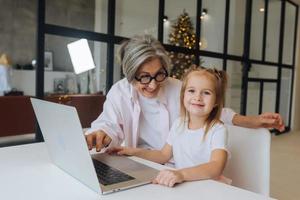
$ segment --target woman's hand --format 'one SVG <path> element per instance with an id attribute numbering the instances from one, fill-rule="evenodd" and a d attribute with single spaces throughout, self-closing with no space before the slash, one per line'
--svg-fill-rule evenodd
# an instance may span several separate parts
<path id="1" fill-rule="evenodd" d="M 123 155 L 134 156 L 141 150 L 137 148 L 125 147 L 119 146 L 117 147 L 112 147 L 107 149 L 106 152 L 106 153 L 113 154 Z"/>
<path id="2" fill-rule="evenodd" d="M 152 183 L 156 184 L 165 185 L 163 186 L 173 187 L 176 183 L 180 183 L 184 181 L 184 178 L 180 170 L 162 170 L 164 171 L 160 171 L 158 175 L 152 182 Z"/>
<path id="3" fill-rule="evenodd" d="M 106 133 L 100 130 L 91 133 L 85 136 L 88 147 L 89 151 L 90 150 L 94 147 L 96 147 L 96 151 L 98 152 L 103 148 L 109 145 L 112 140 Z"/>
<path id="4" fill-rule="evenodd" d="M 280 132 L 284 131 L 285 127 L 283 120 L 281 115 L 277 113 L 272 113 L 266 112 L 264 113 L 263 113 L 258 116 L 257 117 L 258 123 L 259 123 L 261 127 L 268 128 L 274 128 L 280 131 Z"/>
<path id="5" fill-rule="evenodd" d="M 281 132 L 285 130 L 285 126 L 281 115 L 277 113 L 266 112 L 256 116 L 245 116 L 237 114 L 234 116 L 232 121 L 234 125 L 250 128 L 274 128 Z"/>

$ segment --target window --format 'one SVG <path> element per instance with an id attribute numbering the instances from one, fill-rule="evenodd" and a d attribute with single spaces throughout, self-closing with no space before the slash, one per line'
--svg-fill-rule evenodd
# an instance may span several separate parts
<path id="1" fill-rule="evenodd" d="M 148 33 L 162 41 L 168 52 L 192 56 L 192 63 L 226 70 L 229 76 L 229 87 L 226 98 L 226 106 L 233 108 L 237 113 L 248 114 L 269 111 L 279 112 L 283 115 L 289 131 L 291 116 L 291 103 L 295 56 L 296 29 L 298 6 L 288 0 L 274 1 L 255 0 L 251 1 L 241 0 L 189 0 L 185 1 L 177 0 L 80 0 L 76 1 L 40 0 L 34 4 L 13 0 L 1 5 L 1 15 L 10 16 L 14 13 L 15 18 L 4 18 L 11 20 L 5 22 L 0 20 L 3 25 L 0 31 L 3 39 L 0 51 L 10 53 L 16 67 L 23 67 L 30 66 L 33 60 L 37 61 L 37 74 L 45 75 L 35 77 L 35 71 L 29 74 L 19 76 L 19 70 L 14 70 L 14 76 L 18 78 L 12 81 L 16 87 L 28 92 L 26 94 L 42 97 L 57 86 L 80 79 L 74 75 L 67 51 L 65 47 L 68 42 L 83 38 L 88 40 L 97 68 L 88 75 L 83 75 L 82 82 L 91 81 L 95 82 L 94 91 L 102 91 L 106 93 L 115 82 L 122 78 L 121 66 L 116 62 L 115 54 L 121 41 L 138 34 Z M 175 32 L 172 27 L 184 12 L 189 16 L 191 32 L 195 42 L 191 46 L 177 44 L 170 41 L 170 33 Z M 17 83 L 24 77 L 32 82 L 29 84 Z M 48 71 L 39 66 L 47 64 Z M 77 91 L 73 87 L 63 91 Z M 250 106 L 251 102 L 259 103 L 254 107 Z M 27 91 L 21 87 L 31 86 Z M 38 27 L 34 22 L 39 19 Z M 17 18 L 23 19 L 21 24 Z M 14 34 L 13 41 L 10 34 Z M 13 32 L 11 28 L 16 28 Z M 45 61 L 45 51 L 47 56 Z"/>

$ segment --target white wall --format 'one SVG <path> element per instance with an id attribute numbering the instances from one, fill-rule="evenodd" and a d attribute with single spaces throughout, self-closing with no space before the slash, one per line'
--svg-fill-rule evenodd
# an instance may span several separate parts
<path id="1" fill-rule="evenodd" d="M 24 92 L 24 96 L 25 95 L 35 96 L 35 88 L 36 74 L 35 76 L 36 71 L 34 70 L 12 70 L 12 74 L 11 72 L 12 78 L 11 83 L 12 87 Z M 68 75 L 73 75 L 73 73 L 69 72 L 63 72 L 45 71 L 44 90 L 46 92 L 53 92 L 54 88 L 54 79 L 57 78 L 65 78 L 67 74 Z"/>

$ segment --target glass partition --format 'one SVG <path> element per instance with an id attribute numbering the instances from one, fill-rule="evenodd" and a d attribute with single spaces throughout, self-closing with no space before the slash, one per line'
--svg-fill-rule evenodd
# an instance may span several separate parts
<path id="1" fill-rule="evenodd" d="M 11 120 L 18 125 L 13 128 L 20 128 L 12 133 L 12 126 L 8 126 L 7 130 L 1 129 L 0 140 L 7 136 L 27 134 L 34 132 L 34 117 L 28 96 L 35 96 L 36 66 L 36 41 L 45 42 L 45 49 L 38 53 L 44 54 L 45 63 L 44 90 L 40 89 L 39 94 L 78 94 L 92 93 L 102 91 L 106 93 L 106 77 L 113 78 L 114 83 L 122 78 L 122 71 L 119 64 L 115 58 L 107 57 L 107 44 L 114 45 L 115 57 L 118 46 L 119 36 L 130 37 L 134 35 L 147 33 L 157 37 L 158 29 L 159 0 L 115 0 L 115 34 L 107 34 L 108 18 L 108 0 L 45 0 L 45 14 L 45 24 L 77 29 L 75 33 L 63 32 L 51 26 L 39 29 L 41 37 L 37 39 L 37 3 L 43 1 L 30 1 L 12 0 L 2 2 L 0 9 L 0 30 L 1 36 L 0 55 L 4 54 L 9 57 L 11 88 L 14 88 L 13 95 L 24 94 L 21 98 L 7 101 L 8 98 L 1 96 L 0 101 L 1 111 L 12 115 L 5 117 L 3 121 Z M 290 116 L 291 103 L 294 51 L 295 25 L 298 7 L 290 1 L 276 0 L 269 0 L 268 13 L 265 60 L 260 63 L 273 62 L 272 66 L 265 64 L 253 64 L 252 60 L 261 60 L 263 30 L 264 0 L 252 0 L 251 26 L 250 48 L 250 57 L 243 56 L 245 39 L 245 20 L 247 8 L 246 3 L 251 1 L 245 0 L 184 0 L 165 0 L 165 10 L 160 10 L 165 16 L 163 42 L 172 45 L 168 47 L 175 71 L 170 75 L 175 76 L 184 73 L 184 69 L 195 62 L 195 55 L 190 55 L 178 52 L 174 46 L 181 46 L 194 49 L 195 44 L 191 46 L 171 41 L 172 26 L 178 21 L 178 17 L 184 13 L 188 15 L 188 27 L 192 37 L 196 37 L 196 23 L 197 3 L 201 2 L 203 15 L 200 20 L 201 24 L 200 51 L 193 49 L 193 53 L 200 55 L 200 61 L 203 66 L 223 69 L 223 59 L 233 59 L 227 61 L 227 72 L 229 76 L 228 90 L 226 94 L 226 106 L 231 108 L 238 112 L 247 109 L 247 114 L 258 114 L 259 107 L 264 111 L 274 111 L 276 102 L 280 100 L 279 110 L 287 124 Z M 92 38 L 98 37 L 100 32 L 104 34 L 106 38 L 98 38 L 108 43 L 90 41 L 89 43 L 97 69 L 75 76 L 67 49 L 67 44 L 84 36 L 89 31 L 87 37 Z M 280 99 L 276 99 L 276 85 L 279 63 L 279 44 L 281 9 L 282 2 L 286 5 L 284 27 L 283 55 L 282 60 L 283 64 L 281 82 Z M 250 80 L 245 80 L 248 85 L 248 105 L 241 105 L 242 83 L 242 71 L 241 60 L 251 67 L 249 73 Z M 223 54 L 224 40 L 226 2 L 229 2 L 228 47 L 228 54 Z M 263 103 L 259 105 L 259 99 L 261 83 L 250 78 L 263 79 Z M 177 29 L 174 37 L 185 36 L 188 32 Z M 113 58 L 114 63 L 108 71 L 107 64 Z M 20 110 L 27 115 L 17 119 Z M 28 123 L 30 127 L 24 127 Z M 203 51 L 206 56 L 202 56 Z M 107 74 L 109 70 L 112 74 Z"/>
<path id="2" fill-rule="evenodd" d="M 225 19 L 224 21 L 226 2 L 225 0 L 203 0 L 202 3 L 201 24 L 201 32 L 200 45 L 200 49 L 210 51 L 223 53 L 224 41 L 224 25 Z"/>
<path id="3" fill-rule="evenodd" d="M 260 87 L 260 83 L 256 82 L 248 82 L 247 102 L 246 110 L 246 114 L 249 115 L 258 115 L 259 113 L 259 101 Z"/>
<path id="4" fill-rule="evenodd" d="M 89 41 L 94 44 L 93 45 L 92 53 L 96 67 L 92 74 L 93 76 L 95 86 L 94 91 L 95 92 L 102 92 L 105 94 L 109 91 L 106 91 L 106 86 L 107 66 L 107 44 L 102 42 L 93 41 Z"/>
<path id="5" fill-rule="evenodd" d="M 287 127 L 289 124 L 290 106 L 291 106 L 290 104 L 292 88 L 292 70 L 283 68 L 282 71 L 280 95 L 280 105 L 279 112 L 282 116 Z"/>
<path id="6" fill-rule="evenodd" d="M 260 114 L 259 106 L 260 104 L 260 94 L 262 91 L 262 102 L 261 113 L 266 112 L 275 112 L 275 105 L 276 101 L 273 100 L 276 99 L 276 83 L 266 82 L 260 83 L 262 82 L 248 82 L 247 104 L 247 106 L 246 115 L 256 115 Z"/>
<path id="7" fill-rule="evenodd" d="M 0 28 L 1 35 L 0 56 L 5 56 L 1 58 L 1 63 L 9 66 L 9 71 L 7 74 L 10 87 L 6 89 L 9 91 L 13 88 L 15 91 L 19 91 L 26 95 L 35 95 L 35 79 L 34 62 L 36 55 L 36 42 L 37 38 L 36 33 L 37 29 L 36 25 L 37 17 L 36 9 L 37 11 L 37 5 L 22 1 L 17 4 L 13 1 L 9 1 L 1 5 L 0 10 L 1 15 L 0 19 L 1 23 Z"/>
<path id="8" fill-rule="evenodd" d="M 121 45 L 114 45 L 115 56 L 114 57 L 114 63 L 113 78 L 113 82 L 115 83 L 123 78 L 124 78 L 123 72 L 121 66 L 121 65 L 118 59 L 117 58 L 117 53 L 120 46 Z"/>
<path id="9" fill-rule="evenodd" d="M 264 9 L 265 1 L 266 0 L 253 0 L 252 3 L 252 11 L 251 28 L 251 32 L 250 37 L 251 35 L 250 44 L 250 58 L 253 59 L 258 60 L 262 60 L 262 51 L 263 37 L 264 19 L 265 7 Z"/>
<path id="10" fill-rule="evenodd" d="M 0 51 L 0 119 L 1 123 L 0 128 L 0 147 L 9 145 L 13 145 L 26 142 L 33 142 L 35 138 L 35 123 L 34 114 L 30 102 L 29 96 L 35 96 L 35 82 L 36 76 L 33 62 L 36 56 L 37 26 L 36 28 L 37 14 L 37 5 L 36 1 L 1 1 L 0 12 L 0 34 L 1 36 Z"/>
<path id="11" fill-rule="evenodd" d="M 225 106 L 230 108 L 234 110 L 235 112 L 240 113 L 241 109 L 241 95 L 242 75 L 242 67 L 241 62 L 233 61 L 227 61 L 227 72 L 226 70 L 228 77 L 228 83 L 226 95 L 226 99 Z"/>
<path id="12" fill-rule="evenodd" d="M 121 36 L 127 37 L 131 37 L 138 34 L 145 34 L 145 33 L 153 35 L 155 37 L 157 37 L 158 15 L 158 1 L 138 0 L 122 0 L 120 1 L 116 1 L 116 13 L 115 20 L 116 18 L 115 29 L 115 34 Z"/>
<path id="13" fill-rule="evenodd" d="M 104 43 L 93 41 L 88 41 L 89 46 L 96 66 L 96 68 L 92 70 L 78 74 L 74 73 L 73 67 L 67 47 L 68 44 L 79 39 L 77 38 L 66 37 L 51 35 L 46 35 L 45 40 L 45 76 L 44 89 L 45 93 L 50 94 L 82 94 L 93 93 L 101 91 L 105 88 L 104 82 L 105 84 L 106 70 L 106 44 Z"/>
<path id="14" fill-rule="evenodd" d="M 282 60 L 284 64 L 288 64 L 292 65 L 293 63 L 293 59 L 294 41 L 294 37 L 295 31 L 294 33 L 295 28 L 296 12 L 296 7 L 288 2 L 286 2 L 285 22 L 284 35 L 283 55 L 283 59 Z"/>
<path id="15" fill-rule="evenodd" d="M 196 7 L 197 1 L 195 0 L 188 0 L 184 1 L 178 0 L 165 0 L 165 10 L 164 31 L 164 38 L 163 42 L 167 44 L 177 45 L 176 44 L 177 42 L 171 39 L 175 37 L 170 35 L 172 32 L 176 37 L 176 35 L 181 34 L 182 38 L 183 40 L 183 35 L 185 33 L 188 34 L 195 34 L 196 32 Z M 184 29 L 184 33 L 183 33 L 179 33 L 179 29 L 184 27 L 188 27 L 188 29 Z M 184 13 L 186 13 L 186 17 L 184 20 L 183 17 Z M 181 19 L 184 21 L 180 22 L 180 20 Z"/>
<path id="16" fill-rule="evenodd" d="M 244 37 L 244 33 L 245 15 L 246 9 L 245 11 L 246 0 L 231 0 L 230 3 L 230 11 L 228 33 L 228 54 L 236 55 L 241 56 L 243 53 Z"/>
<path id="17" fill-rule="evenodd" d="M 256 78 L 273 79 L 277 79 L 277 74 L 278 69 L 277 66 L 261 65 L 256 64 L 252 64 L 250 69 L 249 72 L 248 77 L 251 78 Z"/>
<path id="18" fill-rule="evenodd" d="M 266 61 L 277 62 L 278 62 L 279 43 L 280 27 L 280 21 L 281 5 L 281 1 L 269 1 L 268 13 L 268 17 L 266 45 Z"/>
<path id="19" fill-rule="evenodd" d="M 275 112 L 275 107 L 276 101 L 274 101 L 276 98 L 276 83 L 271 83 L 265 82 L 264 84 L 263 97 L 262 112 Z"/>
<path id="20" fill-rule="evenodd" d="M 221 70 L 223 69 L 223 60 L 218 58 L 209 57 L 201 56 L 200 59 L 201 66 L 208 68 L 215 68 Z"/>
<path id="21" fill-rule="evenodd" d="M 84 30 L 105 33 L 107 32 L 107 8 L 108 0 L 70 0 L 66 1 L 56 0 L 46 0 L 46 14 L 45 12 L 46 23 L 66 27 Z"/>

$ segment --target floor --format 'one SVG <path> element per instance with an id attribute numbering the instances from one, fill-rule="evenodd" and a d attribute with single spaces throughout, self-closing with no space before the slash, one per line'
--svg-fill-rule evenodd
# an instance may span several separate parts
<path id="1" fill-rule="evenodd" d="M 292 132 L 290 133 L 276 136 L 272 136 L 271 153 L 271 197 L 281 200 L 300 200 L 300 132 Z"/>

